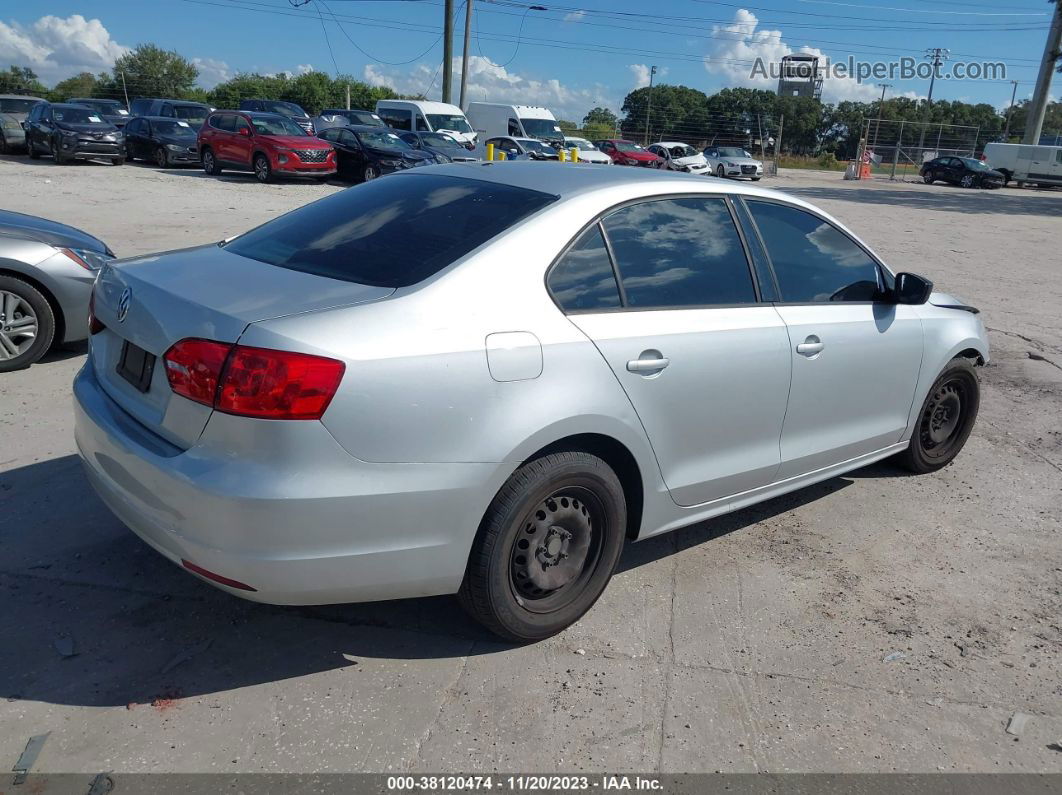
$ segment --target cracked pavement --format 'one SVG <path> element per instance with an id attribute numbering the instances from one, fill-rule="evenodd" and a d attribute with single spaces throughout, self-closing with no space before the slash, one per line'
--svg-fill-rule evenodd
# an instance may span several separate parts
<path id="1" fill-rule="evenodd" d="M 982 414 L 967 448 L 953 465 L 930 477 L 910 477 L 884 463 L 685 530 L 629 546 L 606 594 L 584 620 L 555 639 L 522 648 L 498 643 L 469 621 L 452 598 L 288 609 L 241 602 L 185 575 L 131 536 L 91 493 L 73 453 L 69 385 L 85 349 L 62 350 L 31 369 L 0 377 L 0 740 L 0 764 L 12 765 L 31 735 L 52 732 L 35 765 L 37 772 L 585 771 L 1062 771 L 1062 665 L 1062 328 L 1062 271 L 1057 247 L 1062 191 L 968 191 L 941 185 L 842 182 L 839 174 L 791 171 L 762 184 L 801 195 L 849 224 L 896 269 L 919 272 L 982 309 L 994 348 L 992 365 L 984 369 Z M 199 172 L 83 164 L 67 167 L 0 156 L 0 186 L 7 208 L 74 224 L 100 236 L 123 256 L 222 238 L 342 186 L 307 184 L 258 185 L 250 178 L 207 179 Z M 1032 716 L 1019 737 L 1004 732 L 1016 710 Z"/>

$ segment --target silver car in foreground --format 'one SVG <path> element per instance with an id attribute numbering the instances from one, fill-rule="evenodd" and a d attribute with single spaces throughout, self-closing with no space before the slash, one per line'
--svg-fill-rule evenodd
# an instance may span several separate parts
<path id="1" fill-rule="evenodd" d="M 77 444 L 94 487 L 117 515 L 160 554 L 233 595 L 268 603 L 315 604 L 458 593 L 472 615 L 503 637 L 525 642 L 552 635 L 578 619 L 600 597 L 625 544 L 760 502 L 893 455 L 917 473 L 936 470 L 953 460 L 972 430 L 980 395 L 974 366 L 988 360 L 987 336 L 976 311 L 911 274 L 893 275 L 868 248 L 830 216 L 784 194 L 672 172 L 526 162 L 421 168 L 336 193 L 223 243 L 127 260 L 104 269 L 96 282 L 90 355 L 74 384 Z"/>

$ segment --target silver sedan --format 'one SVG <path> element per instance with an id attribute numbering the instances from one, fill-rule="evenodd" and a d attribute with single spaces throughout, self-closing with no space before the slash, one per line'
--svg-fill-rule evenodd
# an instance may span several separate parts
<path id="1" fill-rule="evenodd" d="M 76 439 L 92 483 L 117 516 L 164 557 L 232 595 L 273 604 L 315 604 L 457 593 L 471 614 L 500 636 L 524 642 L 544 638 L 575 622 L 603 592 L 625 544 L 772 498 L 891 456 L 921 474 L 942 468 L 958 454 L 973 428 L 980 396 L 975 367 L 988 360 L 988 340 L 976 310 L 912 274 L 895 274 L 861 241 L 829 215 L 784 194 L 670 172 L 517 162 L 429 167 L 345 190 L 220 244 L 128 260 L 103 269 L 96 285 L 89 358 L 75 381 Z"/>

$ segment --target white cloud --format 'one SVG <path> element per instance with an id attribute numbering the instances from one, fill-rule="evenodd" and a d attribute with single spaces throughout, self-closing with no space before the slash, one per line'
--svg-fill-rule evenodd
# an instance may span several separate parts
<path id="1" fill-rule="evenodd" d="M 757 16 L 745 8 L 735 11 L 733 22 L 723 25 L 713 25 L 712 34 L 715 39 L 703 63 L 709 73 L 723 75 L 731 86 L 777 90 L 777 80 L 761 74 L 752 75 L 753 65 L 758 57 L 769 70 L 771 64 L 779 64 L 783 56 L 798 53 L 817 55 L 825 62 L 828 57 L 820 50 L 806 45 L 795 49 L 783 40 L 781 30 L 760 29 Z M 830 102 L 849 100 L 868 101 L 878 93 L 875 86 L 858 82 L 855 78 L 826 77 L 823 86 L 823 100 Z"/>
<path id="2" fill-rule="evenodd" d="M 470 56 L 467 95 L 467 101 L 509 102 L 543 106 L 552 110 L 556 117 L 580 122 L 588 110 L 595 106 L 618 107 L 609 89 L 599 84 L 591 86 L 574 86 L 556 79 L 540 79 L 510 71 L 480 56 Z M 370 84 L 389 87 L 400 93 L 414 95 L 426 94 L 431 100 L 441 97 L 441 71 L 437 65 L 419 64 L 413 67 L 392 68 L 370 64 L 365 67 L 363 77 Z M 459 95 L 461 60 L 458 56 L 453 62 L 454 82 L 453 96 L 455 101 Z"/>
<path id="3" fill-rule="evenodd" d="M 577 22 L 583 19 L 586 14 L 586 10 L 579 9 L 565 15 L 563 19 L 564 22 Z"/>
<path id="4" fill-rule="evenodd" d="M 87 20 L 78 13 L 65 18 L 47 15 L 27 27 L 13 21 L 10 25 L 0 21 L 0 63 L 28 67 L 38 74 L 45 83 L 53 83 L 81 72 L 96 72 L 108 70 L 117 58 L 128 52 L 129 48 L 114 41 L 99 19 Z"/>
<path id="5" fill-rule="evenodd" d="M 312 64 L 300 64 L 296 66 L 295 73 L 299 75 L 309 73 L 314 71 L 314 68 Z"/>
<path id="6" fill-rule="evenodd" d="M 224 61 L 210 58 L 202 58 L 196 57 L 191 60 L 198 70 L 197 84 L 208 90 L 220 83 L 231 79 L 234 75 L 228 64 Z"/>
<path id="7" fill-rule="evenodd" d="M 646 87 L 650 84 L 650 66 L 645 64 L 631 64 L 627 66 L 634 78 L 634 89 Z M 657 67 L 657 77 L 654 79 L 659 80 L 668 73 L 667 67 Z"/>

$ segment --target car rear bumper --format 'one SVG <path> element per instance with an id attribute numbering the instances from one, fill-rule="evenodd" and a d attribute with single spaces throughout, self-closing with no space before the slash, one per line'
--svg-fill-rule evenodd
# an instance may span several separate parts
<path id="1" fill-rule="evenodd" d="M 323 604 L 446 594 L 458 591 L 481 515 L 505 473 L 499 464 L 372 464 L 353 459 L 319 422 L 250 420 L 214 413 L 199 441 L 186 451 L 173 447 L 124 412 L 102 389 L 89 360 L 74 381 L 75 440 L 91 484 L 115 515 L 154 549 L 179 566 L 185 562 L 256 589 L 249 591 L 207 580 L 211 584 L 244 599 L 275 604 Z M 233 456 L 234 446 L 245 451 Z"/>

